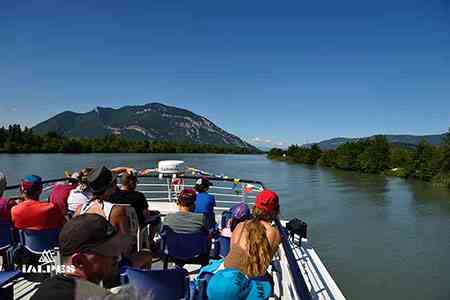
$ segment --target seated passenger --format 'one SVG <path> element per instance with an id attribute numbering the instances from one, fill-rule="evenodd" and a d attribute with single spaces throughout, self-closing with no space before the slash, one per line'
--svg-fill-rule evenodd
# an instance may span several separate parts
<path id="1" fill-rule="evenodd" d="M 281 236 L 277 229 L 272 225 L 272 221 L 279 216 L 279 200 L 277 194 L 270 190 L 266 189 L 257 195 L 252 217 L 250 220 L 238 224 L 231 236 L 231 247 L 229 252 L 224 261 L 225 268 L 234 268 L 239 270 L 250 277 L 256 277 L 265 276 L 267 269 L 270 264 L 274 254 L 276 252 L 281 241 Z"/>
<path id="2" fill-rule="evenodd" d="M 118 204 L 127 204 L 132 206 L 136 211 L 139 221 L 141 227 L 144 225 L 145 217 L 148 213 L 148 204 L 146 198 L 144 194 L 136 190 L 138 179 L 135 173 L 126 173 L 122 175 L 122 185 L 121 189 L 116 190 L 111 197 L 110 202 Z M 155 213 L 159 215 L 159 211 Z"/>
<path id="3" fill-rule="evenodd" d="M 89 188 L 93 195 L 93 199 L 78 208 L 75 214 L 76 216 L 84 214 L 97 214 L 103 217 L 111 223 L 119 233 L 136 238 L 137 231 L 130 226 L 131 224 L 128 214 L 128 210 L 127 206 L 120 205 L 116 205 L 108 201 L 116 187 L 116 175 L 104 166 L 91 171 L 88 176 L 87 181 Z M 136 240 L 134 240 L 131 247 L 124 255 L 131 260 L 133 267 L 143 268 L 146 267 L 150 268 L 152 260 L 151 255 L 149 252 L 136 253 Z"/>
<path id="4" fill-rule="evenodd" d="M 229 211 L 225 211 L 222 216 L 222 222 L 221 226 L 220 235 L 226 237 L 231 237 L 232 233 L 238 224 L 246 220 L 250 219 L 251 215 L 250 209 L 246 203 L 242 202 L 231 207 Z"/>
<path id="5" fill-rule="evenodd" d="M 64 273 L 52 277 L 41 284 L 38 288 L 36 292 L 31 298 L 32 300 L 89 299 L 139 299 L 131 288 L 122 289 L 118 294 L 114 294 L 98 285 L 102 282 L 107 282 L 118 276 L 118 258 L 124 250 L 128 248 L 128 240 L 124 236 L 120 234 L 102 217 L 92 214 L 78 216 L 73 218 L 66 223 L 61 232 L 59 238 L 60 249 L 64 267 Z"/>
<path id="6" fill-rule="evenodd" d="M 74 214 L 78 207 L 88 202 L 92 197 L 92 193 L 89 191 L 87 183 L 87 177 L 89 173 L 92 169 L 90 168 L 83 168 L 78 174 L 78 180 L 79 182 L 76 188 L 70 191 L 67 201 L 67 209 L 69 214 Z"/>
<path id="7" fill-rule="evenodd" d="M 0 171 L 0 223 L 11 223 L 11 211 L 12 207 L 16 205 L 16 202 L 3 196 L 4 191 L 7 185 L 7 183 L 6 176 L 2 173 Z"/>
<path id="8" fill-rule="evenodd" d="M 215 228 L 216 223 L 215 220 L 214 208 L 216 204 L 214 196 L 208 193 L 209 187 L 213 185 L 206 177 L 202 177 L 197 180 L 194 189 L 197 193 L 196 195 L 195 208 L 194 212 L 198 213 L 202 213 L 206 215 L 208 223 L 208 228 L 211 229 Z"/>
<path id="9" fill-rule="evenodd" d="M 195 203 L 196 195 L 194 190 L 190 189 L 184 189 L 179 195 L 177 200 L 177 204 L 179 211 L 175 213 L 171 213 L 166 216 L 163 223 L 177 233 L 196 233 L 200 231 L 207 231 L 207 221 L 204 214 L 198 213 L 194 213 L 195 207 Z"/>
<path id="10" fill-rule="evenodd" d="M 65 217 L 59 208 L 53 203 L 40 202 L 39 197 L 42 192 L 43 186 L 41 177 L 34 175 L 30 175 L 21 180 L 20 185 L 20 189 L 23 199 L 20 203 L 13 207 L 11 211 L 13 225 L 17 229 L 41 230 L 62 228 L 65 221 Z"/>
<path id="11" fill-rule="evenodd" d="M 52 191 L 49 196 L 48 201 L 48 202 L 53 203 L 59 207 L 65 216 L 66 213 L 67 215 L 68 207 L 68 199 L 71 191 L 77 187 L 78 185 L 78 173 L 74 173 L 72 176 L 73 181 L 69 181 L 68 183 L 62 182 L 63 183 L 58 183 L 53 187 Z"/>

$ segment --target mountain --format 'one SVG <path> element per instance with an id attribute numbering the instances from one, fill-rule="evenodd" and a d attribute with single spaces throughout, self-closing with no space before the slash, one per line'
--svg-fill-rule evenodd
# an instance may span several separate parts
<path id="1" fill-rule="evenodd" d="M 403 146 L 408 146 L 415 147 L 420 143 L 422 139 L 424 139 L 431 144 L 436 145 L 441 144 L 445 134 L 439 135 L 421 135 L 423 136 L 415 135 L 384 135 L 387 139 L 389 143 L 402 145 Z M 373 138 L 374 136 L 358 138 L 348 138 L 342 137 L 334 138 L 322 141 L 318 143 L 319 147 L 324 150 L 335 149 L 340 145 L 347 142 L 356 141 L 362 139 Z M 306 144 L 304 146 L 310 146 L 313 144 Z"/>
<path id="2" fill-rule="evenodd" d="M 168 141 L 182 143 L 209 144 L 224 146 L 237 146 L 257 150 L 254 146 L 244 141 L 238 137 L 225 131 L 217 126 L 206 118 L 195 114 L 187 110 L 156 103 L 150 103 L 142 106 L 125 106 L 118 109 L 98 107 L 90 112 L 80 113 L 65 111 L 39 124 L 32 128 L 34 132 L 42 134 L 50 132 L 55 132 L 62 136 L 78 138 L 91 138 L 102 137 L 113 134 L 132 140 L 149 140 Z"/>

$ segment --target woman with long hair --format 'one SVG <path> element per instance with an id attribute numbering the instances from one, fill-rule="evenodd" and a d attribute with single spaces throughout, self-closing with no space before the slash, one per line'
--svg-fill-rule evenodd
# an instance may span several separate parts
<path id="1" fill-rule="evenodd" d="M 230 251 L 224 261 L 224 267 L 238 269 L 249 277 L 258 277 L 265 276 L 274 254 L 277 250 L 281 240 L 280 234 L 277 228 L 271 223 L 279 216 L 279 200 L 277 194 L 270 190 L 266 189 L 257 195 L 255 205 L 252 212 L 252 219 L 238 224 L 231 236 L 231 246 Z"/>

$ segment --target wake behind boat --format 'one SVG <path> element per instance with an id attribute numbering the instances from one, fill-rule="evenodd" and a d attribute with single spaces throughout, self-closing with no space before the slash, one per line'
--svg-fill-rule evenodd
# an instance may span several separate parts
<path id="1" fill-rule="evenodd" d="M 146 170 L 140 178 L 137 189 L 145 195 L 150 209 L 159 211 L 163 217 L 177 211 L 176 200 L 179 193 L 185 188 L 193 187 L 196 180 L 205 176 L 215 184 L 211 188 L 210 192 L 216 199 L 215 215 L 217 224 L 221 224 L 222 212 L 229 210 L 232 206 L 243 202 L 249 206 L 253 205 L 257 193 L 265 188 L 264 183 L 254 180 L 233 178 L 220 174 L 211 174 L 198 169 L 184 167 L 184 161 L 161 161 L 156 169 Z M 286 228 L 287 219 L 274 222 L 282 236 L 282 241 L 278 250 L 273 259 L 268 271 L 273 279 L 273 292 L 270 299 L 346 299 L 340 290 L 306 237 L 289 232 Z M 29 274 L 19 272 L 9 273 L 10 277 L 3 278 L 1 284 L 4 291 L 12 288 L 14 292 L 14 299 L 29 299 L 35 292 L 39 282 L 29 280 Z M 148 234 L 149 226 L 137 234 L 137 247 L 144 250 L 147 246 L 143 237 Z M 211 252 L 216 258 L 223 256 L 220 248 L 221 244 L 213 242 Z M 190 272 L 191 281 L 200 267 L 198 265 L 187 264 L 183 267 Z M 46 180 L 45 192 L 49 193 L 60 179 Z M 159 262 L 152 265 L 152 270 L 164 269 L 164 258 Z M 9 249 L 19 246 L 11 243 L 5 247 L 0 247 L 0 249 Z M 57 248 L 54 254 L 56 264 L 60 256 Z M 9 190 L 15 189 L 19 186 L 9 186 Z M 116 292 L 122 288 L 120 286 L 112 290 Z M 20 271 L 20 266 L 14 266 Z M 44 254 L 48 251 L 39 251 Z M 10 264 L 12 258 L 8 257 Z M 2 240 L 6 238 L 3 234 Z M 18 243 L 25 243 L 25 240 Z"/>

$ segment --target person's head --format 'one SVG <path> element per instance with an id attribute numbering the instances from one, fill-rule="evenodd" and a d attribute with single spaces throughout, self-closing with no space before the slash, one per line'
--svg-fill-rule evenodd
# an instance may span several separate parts
<path id="1" fill-rule="evenodd" d="M 0 173 L 0 197 L 2 197 L 5 189 L 7 185 L 7 182 L 6 177 L 1 171 Z"/>
<path id="2" fill-rule="evenodd" d="M 89 173 L 87 177 L 87 182 L 88 186 L 94 197 L 100 200 L 104 200 L 105 201 L 109 199 L 114 192 L 116 188 L 117 181 L 116 180 L 116 175 L 112 173 L 109 169 L 103 166 L 92 170 Z"/>
<path id="3" fill-rule="evenodd" d="M 252 276 L 258 276 L 264 273 L 266 267 L 270 262 L 273 255 L 271 246 L 266 234 L 265 226 L 260 221 L 271 222 L 278 217 L 279 211 L 279 199 L 277 194 L 270 190 L 266 189 L 259 193 L 256 198 L 255 205 L 252 212 L 252 217 L 247 226 L 246 226 L 248 234 L 247 239 L 249 252 L 249 256 L 244 258 L 245 259 L 246 273 Z"/>
<path id="4" fill-rule="evenodd" d="M 210 189 L 208 188 L 213 185 L 208 179 L 207 177 L 200 177 L 196 182 L 194 186 L 194 190 L 199 193 L 206 192 Z"/>
<path id="5" fill-rule="evenodd" d="M 118 257 L 128 248 L 130 241 L 126 236 L 119 234 L 111 224 L 104 218 L 96 214 L 84 214 L 75 217 L 68 221 L 62 229 L 59 238 L 59 244 L 62 257 L 65 265 L 75 267 L 68 274 L 96 283 L 103 281 L 109 281 L 117 276 L 118 272 Z"/>
<path id="6" fill-rule="evenodd" d="M 242 222 L 251 218 L 251 213 L 250 209 L 246 203 L 242 202 L 241 203 L 234 205 L 230 210 L 231 213 L 230 228 L 231 231 L 234 231 L 235 227 L 241 222 Z"/>
<path id="7" fill-rule="evenodd" d="M 41 193 L 42 193 L 43 187 L 42 178 L 36 175 L 29 175 L 20 180 L 20 191 L 22 195 L 25 199 L 33 199 L 38 200 Z"/>
<path id="8" fill-rule="evenodd" d="M 194 211 L 195 207 L 196 194 L 194 190 L 190 189 L 183 189 L 179 195 L 178 194 L 177 205 L 180 211 Z"/>
<path id="9" fill-rule="evenodd" d="M 242 273 L 238 270 L 229 268 L 230 269 L 224 269 L 219 271 L 212 276 L 208 283 L 207 290 L 207 295 L 209 300 L 225 300 L 232 299 L 239 300 L 268 299 L 271 293 L 271 284 L 267 281 L 258 281 L 250 280 Z"/>
<path id="10" fill-rule="evenodd" d="M 136 187 L 137 187 L 138 179 L 137 175 L 133 172 L 129 173 L 125 173 L 123 176 L 122 174 L 122 189 L 124 190 L 131 191 L 135 191 Z"/>

